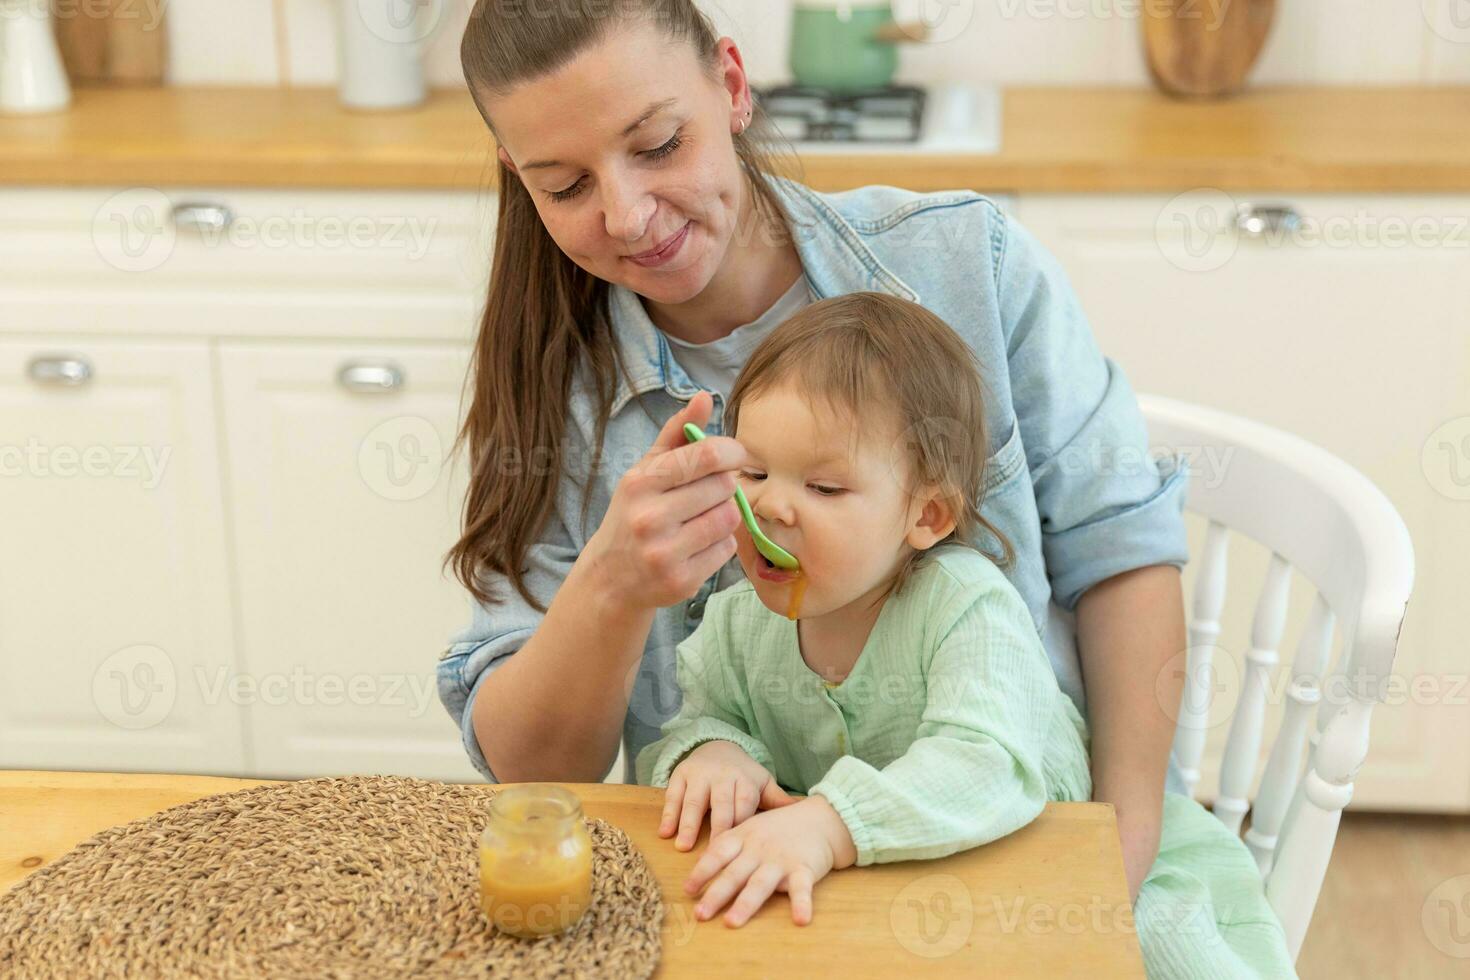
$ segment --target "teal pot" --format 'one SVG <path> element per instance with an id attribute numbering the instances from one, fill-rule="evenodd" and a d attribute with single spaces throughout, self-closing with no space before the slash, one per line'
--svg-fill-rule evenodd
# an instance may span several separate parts
<path id="1" fill-rule="evenodd" d="M 837 0 L 796 0 L 790 48 L 790 69 L 796 84 L 848 92 L 885 86 L 891 82 L 897 68 L 898 56 L 895 42 L 878 38 L 880 30 L 893 23 L 890 2 L 841 2 Z"/>

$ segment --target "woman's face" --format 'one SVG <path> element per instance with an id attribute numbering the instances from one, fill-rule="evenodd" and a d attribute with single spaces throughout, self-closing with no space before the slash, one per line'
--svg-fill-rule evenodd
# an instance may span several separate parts
<path id="1" fill-rule="evenodd" d="M 552 239 L 577 265 L 599 278 L 624 286 L 655 302 L 674 305 L 698 296 L 720 266 L 735 234 L 746 192 L 732 139 L 751 104 L 742 63 L 731 39 L 719 40 L 720 79 L 710 77 L 690 44 L 669 39 L 655 27 L 635 23 L 614 33 L 553 73 L 521 84 L 507 95 L 482 99 L 498 138 L 500 158 L 519 175 Z"/>

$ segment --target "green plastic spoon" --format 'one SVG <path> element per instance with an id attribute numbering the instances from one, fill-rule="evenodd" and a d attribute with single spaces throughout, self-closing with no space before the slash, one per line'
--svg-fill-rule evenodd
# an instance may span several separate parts
<path id="1" fill-rule="evenodd" d="M 737 486 L 734 496 L 757 550 L 777 567 L 786 570 L 799 570 L 798 560 L 766 537 L 757 524 L 747 499 L 743 493 L 742 489 Z M 705 439 L 705 435 L 695 423 L 686 423 L 683 428 L 686 438 L 691 442 L 697 442 Z"/>

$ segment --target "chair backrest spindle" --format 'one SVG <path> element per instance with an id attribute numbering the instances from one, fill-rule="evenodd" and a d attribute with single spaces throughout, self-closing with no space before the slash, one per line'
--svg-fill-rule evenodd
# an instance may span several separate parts
<path id="1" fill-rule="evenodd" d="M 1226 597 L 1228 541 L 1229 531 L 1222 523 L 1211 521 L 1208 526 L 1205 544 L 1194 586 L 1193 605 L 1189 626 L 1184 682 L 1174 742 L 1175 756 L 1189 792 L 1194 793 L 1200 777 L 1200 765 L 1210 724 L 1209 715 L 1215 689 L 1216 666 L 1213 659 L 1221 627 L 1220 620 Z"/>

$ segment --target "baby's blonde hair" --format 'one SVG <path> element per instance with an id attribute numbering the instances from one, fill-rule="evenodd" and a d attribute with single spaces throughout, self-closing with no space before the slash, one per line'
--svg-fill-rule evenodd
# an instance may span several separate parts
<path id="1" fill-rule="evenodd" d="M 860 432 L 875 435 L 871 412 L 878 411 L 889 419 L 891 434 L 905 443 L 910 495 L 926 484 L 938 486 L 954 517 L 956 528 L 938 544 L 957 542 L 977 549 L 1003 568 L 1013 560 L 1014 550 L 1005 535 L 981 515 L 988 443 L 981 374 L 973 351 L 944 320 L 916 303 L 878 292 L 856 292 L 826 299 L 806 307 L 775 328 L 750 355 L 732 389 L 725 414 L 727 434 L 737 437 L 739 414 L 743 401 L 790 381 L 814 412 L 824 407 L 832 416 L 847 415 L 850 439 Z M 897 594 L 927 552 L 915 552 L 899 571 L 889 593 Z M 998 554 L 989 554 L 975 542 L 986 534 L 998 545 Z"/>

